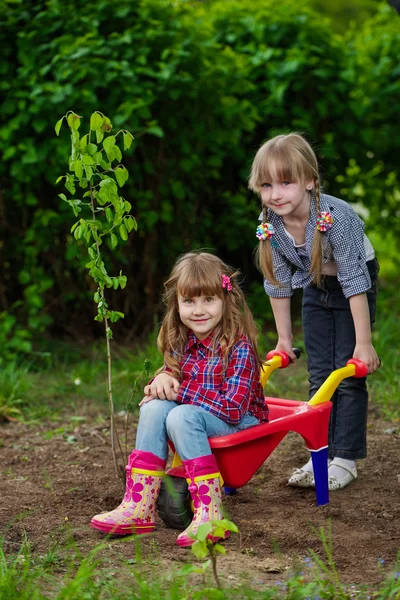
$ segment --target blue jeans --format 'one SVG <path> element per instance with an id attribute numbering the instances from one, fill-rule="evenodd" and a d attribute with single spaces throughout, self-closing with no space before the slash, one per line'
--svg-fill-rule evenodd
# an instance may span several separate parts
<path id="1" fill-rule="evenodd" d="M 178 454 L 183 461 L 211 454 L 208 437 L 231 434 L 259 424 L 258 419 L 248 413 L 238 425 L 230 425 L 202 408 L 193 405 L 181 404 L 172 401 L 155 399 L 141 406 L 136 439 L 136 449 L 151 452 L 160 458 L 166 460 L 168 455 L 168 437 L 172 441 Z"/>
<path id="2" fill-rule="evenodd" d="M 306 351 L 308 356 L 308 365 L 310 389 L 309 393 L 310 397 L 314 394 L 333 370 L 343 367 L 353 354 L 355 346 L 355 329 L 348 299 L 344 296 L 337 278 L 333 276 L 324 276 L 320 288 L 312 285 L 304 289 L 302 315 Z M 332 409 L 329 428 L 329 458 L 337 457 L 354 460 L 366 457 L 366 435 L 368 396 L 366 378 L 347 378 L 340 383 L 332 399 Z M 375 321 L 377 288 L 376 284 L 379 267 L 378 261 L 375 259 L 367 263 L 373 286 L 367 292 L 371 323 Z"/>

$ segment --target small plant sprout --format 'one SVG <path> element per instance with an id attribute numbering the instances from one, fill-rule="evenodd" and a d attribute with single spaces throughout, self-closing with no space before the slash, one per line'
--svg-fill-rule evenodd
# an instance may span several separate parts
<path id="1" fill-rule="evenodd" d="M 226 532 L 238 533 L 238 527 L 232 522 L 223 518 L 222 520 L 211 520 L 199 526 L 196 533 L 191 536 L 197 541 L 190 547 L 192 551 L 199 560 L 209 556 L 211 560 L 206 563 L 207 567 L 211 562 L 214 577 L 217 587 L 221 589 L 221 586 L 217 571 L 217 554 L 226 554 L 226 549 L 222 544 L 213 542 L 208 536 L 210 535 L 215 538 L 219 538 L 224 539 Z"/>
<path id="2" fill-rule="evenodd" d="M 117 459 L 116 442 L 122 459 L 125 465 L 128 459 L 123 454 L 119 438 L 115 428 L 111 360 L 111 344 L 112 334 L 111 325 L 125 316 L 122 312 L 112 310 L 108 305 L 105 292 L 106 288 L 124 289 L 128 278 L 120 272 L 117 276 L 110 276 L 106 269 L 102 249 L 106 240 L 111 251 L 117 246 L 120 240 L 126 241 L 132 230 L 138 230 L 135 218 L 130 215 L 131 205 L 120 193 L 120 189 L 127 181 L 129 174 L 125 166 L 121 164 L 122 152 L 116 141 L 121 140 L 124 150 L 129 150 L 134 137 L 129 131 L 121 130 L 114 135 L 111 120 L 99 111 L 94 112 L 90 118 L 89 131 L 82 136 L 78 133 L 83 118 L 70 110 L 57 122 L 55 129 L 57 136 L 65 118 L 71 133 L 71 154 L 69 158 L 69 172 L 57 178 L 56 184 L 64 180 L 64 186 L 74 198 L 69 198 L 62 192 L 58 196 L 70 206 L 75 217 L 82 215 L 71 227 L 74 238 L 81 243 L 86 244 L 89 260 L 85 265 L 97 288 L 94 294 L 94 301 L 97 306 L 96 320 L 104 323 L 106 340 L 108 369 L 107 386 L 111 423 L 111 441 L 115 470 L 125 483 L 125 470 Z"/>

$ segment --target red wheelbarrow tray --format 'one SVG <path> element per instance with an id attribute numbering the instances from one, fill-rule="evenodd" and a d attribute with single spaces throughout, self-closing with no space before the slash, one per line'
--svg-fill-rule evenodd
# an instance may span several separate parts
<path id="1" fill-rule="evenodd" d="M 332 404 L 328 402 L 315 406 L 310 406 L 306 402 L 284 399 L 266 397 L 266 402 L 270 410 L 268 422 L 228 435 L 209 438 L 210 447 L 216 458 L 225 487 L 240 488 L 247 483 L 290 430 L 296 432 L 304 438 L 307 448 L 311 451 L 317 451 L 328 446 L 328 425 Z"/>
<path id="2" fill-rule="evenodd" d="M 365 377 L 368 372 L 366 365 L 357 359 L 350 359 L 344 367 L 333 371 L 328 378 L 309 402 L 268 397 L 264 397 L 269 409 L 269 421 L 229 435 L 209 438 L 210 447 L 216 458 L 225 488 L 235 489 L 244 486 L 257 471 L 290 430 L 302 436 L 312 456 L 317 500 L 317 505 L 329 503 L 327 459 L 328 455 L 328 430 L 331 407 L 330 399 L 340 382 L 346 377 Z M 267 355 L 268 367 L 271 371 L 277 368 L 284 368 L 291 362 L 284 352 L 272 351 Z M 166 474 L 185 478 L 185 472 L 179 460 Z M 175 451 L 172 443 L 169 439 L 170 448 Z"/>

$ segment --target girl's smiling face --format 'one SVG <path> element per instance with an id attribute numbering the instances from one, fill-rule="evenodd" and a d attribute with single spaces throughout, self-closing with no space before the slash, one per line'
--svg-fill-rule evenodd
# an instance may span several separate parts
<path id="1" fill-rule="evenodd" d="M 273 177 L 270 181 L 262 182 L 260 190 L 261 198 L 264 206 L 271 210 L 281 217 L 290 216 L 301 218 L 309 214 L 310 198 L 310 192 L 312 188 L 312 182 L 306 182 L 306 183 L 283 180 Z"/>
<path id="2" fill-rule="evenodd" d="M 178 309 L 181 320 L 187 327 L 193 331 L 197 338 L 201 341 L 208 337 L 221 320 L 223 312 L 223 302 L 221 298 L 217 296 L 199 296 L 189 297 L 178 294 Z"/>

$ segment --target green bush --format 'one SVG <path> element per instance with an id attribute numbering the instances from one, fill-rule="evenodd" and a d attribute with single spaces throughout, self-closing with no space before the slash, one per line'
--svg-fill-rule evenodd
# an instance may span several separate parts
<path id="1" fill-rule="evenodd" d="M 113 125 L 133 132 L 136 139 L 125 162 L 131 176 L 123 191 L 139 224 L 138 235 L 111 254 L 107 268 L 125 271 L 129 278 L 124 300 L 111 298 L 112 305 L 127 315 L 123 326 L 116 327 L 116 337 L 132 338 L 150 332 L 159 312 L 159 297 L 163 281 L 177 255 L 194 247 L 211 248 L 243 271 L 247 289 L 261 280 L 253 265 L 254 231 L 258 213 L 258 200 L 247 191 L 246 181 L 251 159 L 261 142 L 277 131 L 302 130 L 316 146 L 329 193 L 349 190 L 349 200 L 358 199 L 352 181 L 341 181 L 352 158 L 365 174 L 382 165 L 372 181 L 377 188 L 390 179 L 399 142 L 395 135 L 388 135 L 388 114 L 396 123 L 398 99 L 396 76 L 399 37 L 393 22 L 398 14 L 387 8 L 359 31 L 352 30 L 345 38 L 332 33 L 331 23 L 309 7 L 290 0 L 278 4 L 272 0 L 211 0 L 197 3 L 150 0 L 86 3 L 70 0 L 7 1 L 3 2 L 0 39 L 6 57 L 1 66 L 0 180 L 4 217 L 0 225 L 2 236 L 8 237 L 0 255 L 3 283 L 0 296 L 0 324 L 8 323 L 2 350 L 11 342 L 25 352 L 45 333 L 76 335 L 98 332 L 85 275 L 86 251 L 72 242 L 66 207 L 60 207 L 54 180 L 63 169 L 70 141 L 57 141 L 53 132 L 54 120 L 71 109 L 87 119 L 96 109 L 113 116 Z M 384 199 L 374 195 L 371 202 L 380 209 Z"/>

